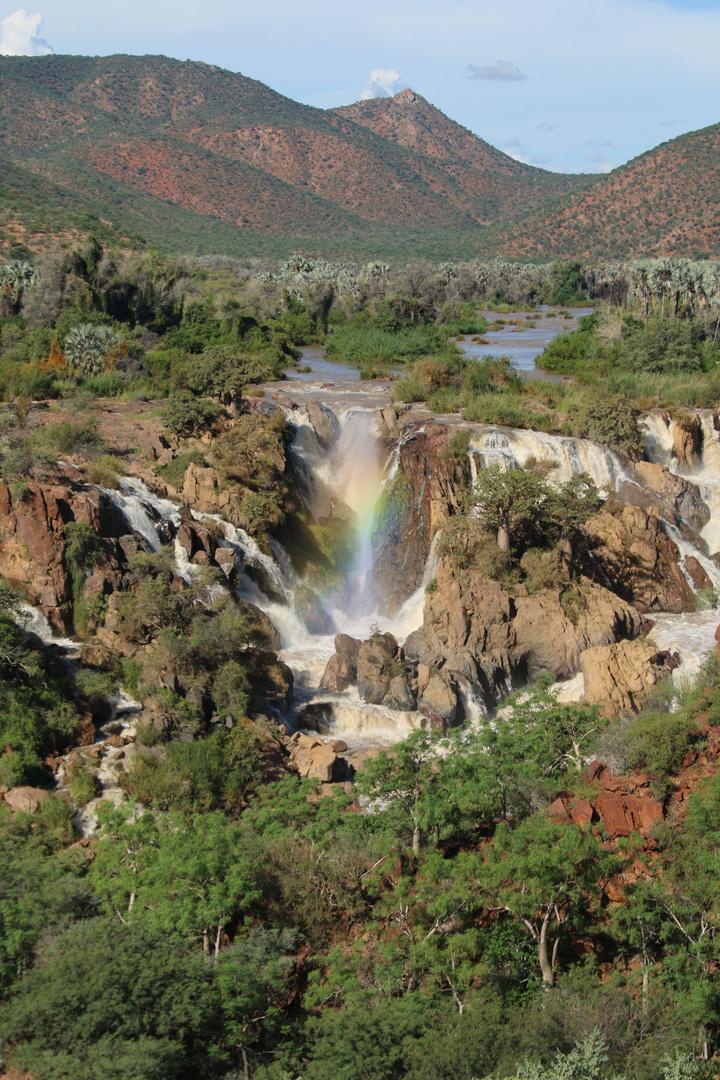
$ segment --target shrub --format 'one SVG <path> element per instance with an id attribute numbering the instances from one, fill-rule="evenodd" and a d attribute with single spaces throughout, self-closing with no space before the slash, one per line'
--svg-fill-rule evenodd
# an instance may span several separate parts
<path id="1" fill-rule="evenodd" d="M 677 773 L 690 746 L 692 724 L 684 716 L 676 714 L 651 714 L 642 714 L 630 722 L 626 732 L 627 744 L 627 761 L 629 768 L 645 771 L 658 781 Z"/>
<path id="2" fill-rule="evenodd" d="M 156 466 L 155 471 L 166 483 L 177 489 L 182 488 L 184 481 L 184 476 L 187 469 L 191 464 L 205 465 L 205 460 L 202 454 L 198 451 L 191 451 L 187 453 L 179 455 L 165 466 Z"/>
<path id="3" fill-rule="evenodd" d="M 186 437 L 217 429 L 220 419 L 226 415 L 222 405 L 204 398 L 198 398 L 188 391 L 181 390 L 172 396 L 163 407 L 161 414 L 162 421 L 167 431 L 182 437 Z"/>
<path id="4" fill-rule="evenodd" d="M 577 416 L 580 426 L 587 438 L 606 446 L 613 451 L 625 454 L 633 460 L 639 460 L 643 454 L 643 442 L 641 432 L 637 422 L 640 412 L 638 408 L 626 398 L 606 398 L 598 397 L 586 404 Z"/>
<path id="5" fill-rule="evenodd" d="M 78 806 L 84 806 L 98 795 L 100 789 L 97 777 L 97 764 L 91 761 L 85 755 L 79 754 L 75 760 L 68 763 L 67 768 L 68 784 L 71 796 Z"/>
<path id="6" fill-rule="evenodd" d="M 105 454 L 97 461 L 88 466 L 85 475 L 86 482 L 102 487 L 115 489 L 119 488 L 119 477 L 125 475 L 125 471 L 120 461 L 113 455 Z"/>
<path id="7" fill-rule="evenodd" d="M 64 421 L 54 425 L 43 426 L 35 429 L 31 436 L 35 445 L 66 454 L 86 454 L 100 451 L 105 445 L 104 439 L 98 431 L 98 423 L 96 419 L 90 418 L 79 422 Z"/>

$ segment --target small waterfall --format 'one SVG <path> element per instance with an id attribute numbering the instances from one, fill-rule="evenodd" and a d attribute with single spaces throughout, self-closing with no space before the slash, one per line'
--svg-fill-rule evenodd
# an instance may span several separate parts
<path id="1" fill-rule="evenodd" d="M 656 412 L 652 412 L 641 421 L 644 431 L 644 440 L 647 457 L 650 461 L 667 467 L 669 471 L 697 485 L 702 498 L 710 510 L 710 521 L 701 530 L 700 535 L 706 542 L 711 553 L 720 552 L 720 433 L 715 429 L 713 413 L 709 410 L 694 410 L 701 424 L 702 436 L 701 460 L 698 468 L 689 468 L 680 463 L 674 451 L 674 438 L 675 422 Z"/>
<path id="2" fill-rule="evenodd" d="M 531 460 L 549 464 L 552 468 L 550 479 L 556 483 L 564 483 L 580 473 L 584 472 L 590 475 L 601 492 L 607 493 L 615 488 L 627 475 L 620 461 L 614 453 L 588 440 L 565 436 L 552 436 L 539 432 L 525 430 L 490 428 L 473 434 L 469 447 L 472 478 L 476 482 L 478 464 L 488 465 L 497 464 L 504 469 L 525 468 Z"/>
<path id="3" fill-rule="evenodd" d="M 720 589 L 720 568 L 714 561 L 685 539 L 679 529 L 670 522 L 663 520 L 662 524 L 664 529 L 676 545 L 683 557 L 680 565 L 691 588 L 696 592 L 696 588 L 685 568 L 685 558 L 694 557 L 700 564 L 715 588 Z"/>
<path id="4" fill-rule="evenodd" d="M 73 639 L 60 636 L 54 631 L 45 615 L 37 608 L 27 603 L 20 603 L 18 607 L 18 616 L 17 621 L 24 631 L 34 635 L 46 646 L 54 646 L 64 650 L 69 653 L 77 653 L 79 649 L 79 643 Z"/>

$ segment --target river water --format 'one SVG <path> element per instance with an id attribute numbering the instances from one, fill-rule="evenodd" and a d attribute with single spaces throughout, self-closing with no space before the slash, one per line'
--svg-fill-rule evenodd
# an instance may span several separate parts
<path id="1" fill-rule="evenodd" d="M 573 308 L 570 319 L 557 316 L 555 310 L 543 305 L 537 312 L 506 315 L 486 311 L 480 313 L 488 320 L 489 330 L 483 337 L 483 343 L 472 341 L 473 334 L 453 339 L 467 356 L 475 358 L 508 356 L 523 377 L 562 382 L 563 377 L 544 372 L 535 366 L 535 361 L 554 337 L 560 333 L 574 329 L 581 317 L 592 312 L 592 308 Z M 403 366 L 387 367 L 388 382 L 363 382 L 360 378 L 360 369 L 352 365 L 340 363 L 324 358 L 322 347 L 307 347 L 302 350 L 304 366 L 311 368 L 307 373 L 291 369 L 279 389 L 301 403 L 316 398 L 338 408 L 384 408 L 392 402 L 391 378 L 403 375 Z M 529 320 L 535 323 L 534 329 L 509 325 L 510 321 L 524 322 Z M 265 391 L 270 396 L 278 390 L 277 384 L 266 384 Z"/>
<path id="2" fill-rule="evenodd" d="M 389 385 L 360 382 L 358 370 L 323 359 L 318 349 L 304 351 L 312 371 L 266 388 L 268 398 L 280 390 L 296 404 L 283 406 L 294 431 L 292 451 L 299 474 L 304 478 L 305 500 L 312 514 L 323 516 L 335 498 L 352 508 L 357 524 L 354 564 L 349 575 L 350 595 L 341 609 L 326 597 L 327 633 L 310 634 L 292 606 L 297 584 L 288 557 L 277 544 L 270 556 L 245 531 L 216 518 L 225 534 L 224 543 L 235 548 L 244 567 L 237 593 L 266 611 L 281 635 L 281 657 L 295 673 L 295 697 L 290 715 L 282 718 L 292 729 L 303 706 L 321 701 L 332 706 L 332 719 L 323 734 L 346 740 L 351 752 L 391 743 L 405 736 L 422 721 L 416 712 L 398 712 L 361 702 L 355 687 L 336 694 L 318 689 L 337 631 L 366 639 L 374 628 L 393 633 L 400 641 L 422 625 L 425 586 L 434 575 L 435 555 L 431 550 L 421 586 L 393 618 L 380 618 L 372 588 L 372 549 L 370 540 L 378 498 L 397 473 L 399 454 L 397 445 L 384 458 L 378 448 L 376 410 L 391 404 Z M 473 470 L 495 461 L 522 468 L 530 458 L 547 462 L 552 468 L 548 479 L 561 482 L 582 471 L 590 473 L 600 489 L 610 492 L 628 479 L 622 464 L 614 454 L 588 441 L 490 425 L 465 424 L 473 430 L 469 450 Z M 720 441 L 710 413 L 700 412 L 704 438 L 701 457 L 692 470 L 683 470 L 672 454 L 672 425 L 655 412 L 645 421 L 647 457 L 696 482 L 712 516 L 702 535 L 712 553 L 720 549 Z M 175 538 L 181 507 L 152 493 L 139 479 L 123 478 L 121 492 L 107 492 L 125 516 L 130 527 L 142 535 L 153 550 L 169 540 L 173 543 L 178 572 L 187 579 L 196 571 Z M 714 634 L 720 615 L 712 609 L 691 614 L 657 616 L 652 636 L 658 647 L 681 653 L 683 677 L 697 671 L 705 654 L 714 646 Z M 317 441 L 304 406 L 310 399 L 332 408 L 339 419 L 339 435 L 328 450 Z M 536 338 L 508 346 L 506 329 L 494 339 L 495 354 L 515 352 L 514 360 L 529 364 L 552 336 L 554 320 L 546 320 Z M 682 538 L 671 522 L 665 527 L 684 553 L 696 555 L 716 586 L 720 587 L 720 569 L 707 555 Z M 131 729 L 136 704 L 123 699 L 116 721 Z M 272 583 L 273 599 L 260 591 L 253 565 Z M 568 700 L 579 698 L 583 689 L 577 678 L 563 690 Z M 464 702 L 469 719 L 481 719 L 483 708 L 473 700 Z M 52 634 L 35 618 L 32 629 L 49 640 Z M 110 794 L 121 796 L 108 772 L 107 785 Z M 71 654 L 74 642 L 53 640 Z M 415 407 L 419 419 L 428 412 Z M 209 516 L 192 511 L 197 520 Z"/>

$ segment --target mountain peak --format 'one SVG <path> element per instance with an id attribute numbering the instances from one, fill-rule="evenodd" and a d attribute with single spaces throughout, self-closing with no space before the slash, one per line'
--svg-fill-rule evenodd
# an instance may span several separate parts
<path id="1" fill-rule="evenodd" d="M 398 92 L 392 99 L 395 102 L 403 104 L 427 104 L 424 98 L 410 89 L 408 88 Z"/>

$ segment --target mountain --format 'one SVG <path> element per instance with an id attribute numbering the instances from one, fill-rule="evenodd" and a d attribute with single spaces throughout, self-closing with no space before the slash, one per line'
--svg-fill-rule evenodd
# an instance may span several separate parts
<path id="1" fill-rule="evenodd" d="M 667 256 L 699 258 L 720 256 L 720 123 L 670 140 L 618 168 L 593 187 L 571 194 L 562 208 L 533 210 L 512 220 L 498 221 L 485 237 L 486 244 L 510 256 L 535 258 L 568 257 L 618 259 Z"/>
<path id="2" fill-rule="evenodd" d="M 606 176 L 563 176 L 519 163 L 455 123 L 413 91 L 325 111 L 294 102 L 255 80 L 206 64 L 154 56 L 50 57 L 0 57 L 0 193 L 5 209 L 0 219 L 0 246 L 42 246 L 49 232 L 69 236 L 90 227 L 135 243 L 138 237 L 163 250 L 276 257 L 294 250 L 326 255 L 464 257 L 500 255 L 543 260 L 551 257 L 630 258 L 645 255 L 720 255 L 720 124 L 667 142 Z"/>
<path id="3" fill-rule="evenodd" d="M 44 181 L 54 202 L 79 211 L 85 209 L 161 246 L 202 250 L 266 251 L 297 246 L 329 250 L 436 250 L 474 253 L 488 224 L 521 208 L 545 206 L 592 182 L 589 178 L 561 177 L 521 164 L 484 143 L 409 90 L 392 99 L 325 111 L 296 103 L 254 80 L 205 64 L 154 57 L 0 57 L 0 145 L 4 160 Z"/>

